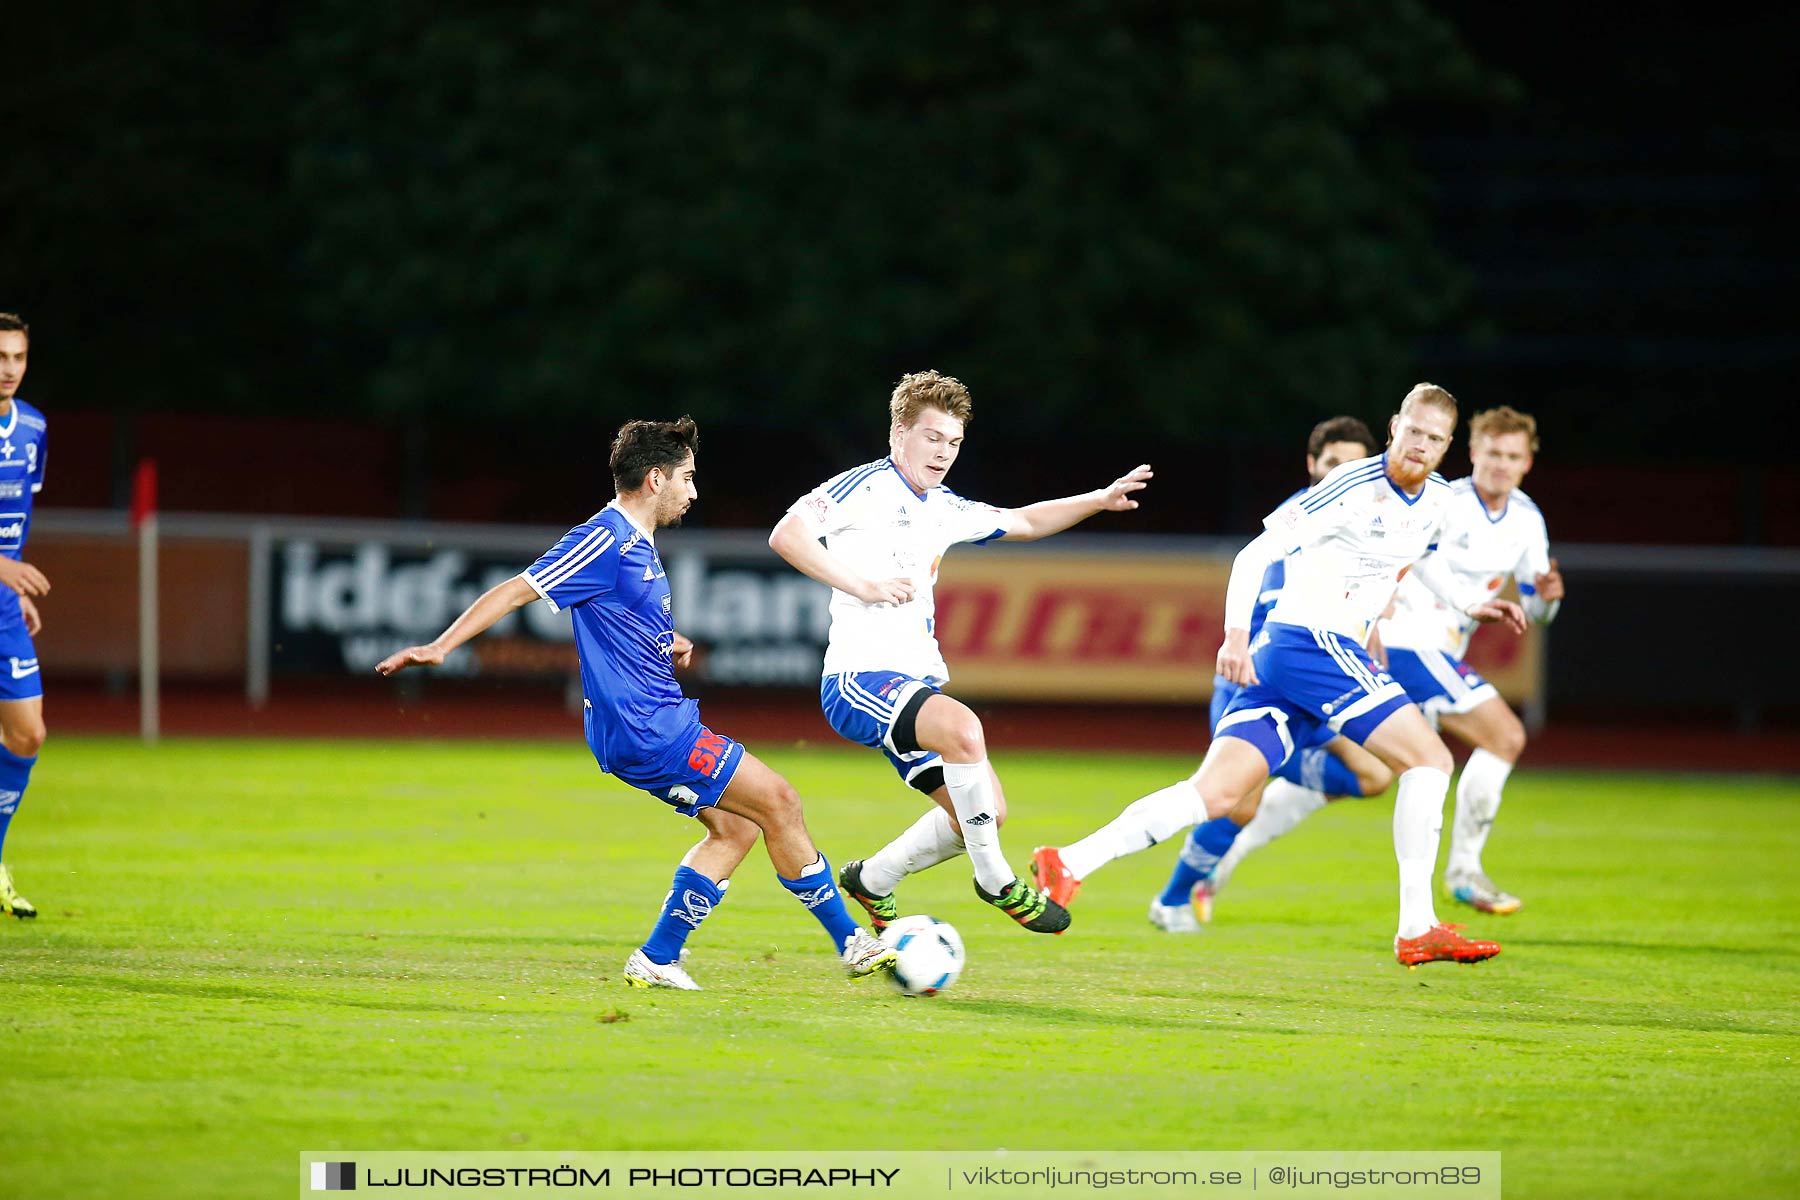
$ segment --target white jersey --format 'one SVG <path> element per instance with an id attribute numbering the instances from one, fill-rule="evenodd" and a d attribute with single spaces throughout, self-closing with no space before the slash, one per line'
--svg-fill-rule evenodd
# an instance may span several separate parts
<path id="1" fill-rule="evenodd" d="M 1496 597 L 1510 576 L 1518 579 L 1523 600 L 1534 619 L 1546 622 L 1555 612 L 1536 598 L 1534 580 L 1549 569 L 1547 530 L 1539 508 L 1522 491 L 1514 490 L 1500 516 L 1491 515 L 1469 477 L 1452 483 L 1453 499 L 1437 556 L 1455 577 L 1459 591 L 1468 590 Z M 1384 644 L 1416 650 L 1440 650 L 1459 659 L 1465 656 L 1477 622 L 1450 607 L 1414 577 L 1402 581 L 1394 615 L 1382 623 L 1380 631 Z"/>
<path id="2" fill-rule="evenodd" d="M 950 546 L 964 542 L 983 543 L 1010 532 L 1008 512 L 966 499 L 941 486 L 916 492 L 891 460 L 885 458 L 842 473 L 801 498 L 790 508 L 811 535 L 825 539 L 826 548 L 849 568 L 870 579 L 907 578 L 914 584 L 914 599 L 903 605 L 869 604 L 834 588 L 830 604 L 832 619 L 823 673 L 891 670 L 938 683 L 948 679 L 948 670 L 935 637 L 934 587 L 942 557 Z"/>
<path id="3" fill-rule="evenodd" d="M 1265 518 L 1264 525 L 1279 552 L 1287 554 L 1285 584 L 1267 621 L 1339 632 L 1366 644 L 1372 623 L 1384 612 L 1406 570 L 1436 546 L 1453 494 L 1448 483 L 1434 471 L 1416 496 L 1406 496 L 1386 475 L 1384 455 L 1340 464 L 1321 481 Z"/>

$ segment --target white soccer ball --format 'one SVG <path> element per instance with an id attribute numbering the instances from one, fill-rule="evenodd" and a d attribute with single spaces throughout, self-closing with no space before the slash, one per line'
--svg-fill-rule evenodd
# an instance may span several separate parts
<path id="1" fill-rule="evenodd" d="M 897 951 L 898 957 L 891 978 L 903 993 L 910 996 L 930 996 L 948 988 L 956 981 L 964 966 L 965 954 L 962 938 L 952 926 L 928 915 L 916 914 L 903 917 L 890 924 L 881 935 L 882 940 Z"/>

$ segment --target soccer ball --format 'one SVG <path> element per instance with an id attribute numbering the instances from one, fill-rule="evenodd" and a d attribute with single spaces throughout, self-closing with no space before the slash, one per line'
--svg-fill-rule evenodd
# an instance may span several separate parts
<path id="1" fill-rule="evenodd" d="M 927 915 L 917 914 L 903 917 L 888 925 L 881 935 L 882 940 L 896 950 L 898 956 L 891 978 L 903 993 L 910 996 L 926 996 L 933 995 L 951 986 L 961 973 L 966 958 L 962 938 L 952 926 Z"/>

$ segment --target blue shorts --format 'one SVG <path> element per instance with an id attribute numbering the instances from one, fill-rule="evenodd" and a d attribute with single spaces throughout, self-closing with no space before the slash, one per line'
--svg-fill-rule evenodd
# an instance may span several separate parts
<path id="1" fill-rule="evenodd" d="M 705 727 L 699 720 L 697 704 L 689 700 L 682 706 L 687 718 L 668 739 L 653 747 L 642 747 L 632 754 L 630 762 L 613 762 L 608 773 L 672 806 L 679 814 L 692 817 L 701 809 L 715 806 L 724 795 L 745 755 L 740 744 Z M 584 721 L 588 742 L 603 770 L 607 770 L 594 729 L 595 711 L 591 705 L 584 706 Z"/>
<path id="2" fill-rule="evenodd" d="M 1215 674 L 1209 709 L 1209 729 L 1216 731 L 1230 704 L 1240 690 L 1240 686 L 1221 675 Z"/>
<path id="3" fill-rule="evenodd" d="M 40 697 L 44 694 L 34 644 L 21 624 L 0 630 L 0 702 L 27 700 Z"/>
<path id="4" fill-rule="evenodd" d="M 1243 688 L 1222 676 L 1215 674 L 1213 682 L 1213 690 L 1210 706 L 1210 727 L 1215 734 L 1232 701 Z M 1295 750 L 1302 750 L 1325 746 L 1339 735 L 1326 724 L 1320 724 L 1310 737 L 1295 742 Z"/>
<path id="5" fill-rule="evenodd" d="M 1440 650 L 1417 650 L 1388 646 L 1389 674 L 1403 686 L 1412 701 L 1420 706 L 1433 721 L 1442 714 L 1463 714 L 1498 696 L 1498 690 L 1485 680 L 1464 661 Z"/>
<path id="6" fill-rule="evenodd" d="M 823 713 L 833 729 L 848 741 L 882 750 L 904 782 L 928 792 L 941 785 L 941 759 L 937 753 L 921 749 L 902 752 L 892 740 L 893 725 L 900 712 L 921 688 L 936 695 L 938 687 L 925 680 L 893 671 L 828 673 L 821 680 L 821 701 Z"/>
<path id="7" fill-rule="evenodd" d="M 1409 703 L 1406 691 L 1376 664 L 1361 645 L 1347 635 L 1268 621 L 1252 646 L 1252 659 L 1259 683 L 1240 690 L 1230 703 L 1215 732 L 1215 737 L 1233 736 L 1252 743 L 1262 752 L 1272 772 L 1295 750 L 1315 742 L 1324 730 L 1327 739 L 1342 733 L 1361 745 L 1385 719 Z"/>

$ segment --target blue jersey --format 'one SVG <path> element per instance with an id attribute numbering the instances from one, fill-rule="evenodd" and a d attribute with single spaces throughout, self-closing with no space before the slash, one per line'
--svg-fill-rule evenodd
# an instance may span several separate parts
<path id="1" fill-rule="evenodd" d="M 691 721 L 694 702 L 685 700 L 673 674 L 671 658 L 674 640 L 670 589 L 651 537 L 614 503 L 570 531 L 521 576 L 556 610 L 571 609 L 584 695 L 592 713 L 593 748 L 603 770 L 628 774 L 665 754 Z"/>
<path id="2" fill-rule="evenodd" d="M 8 412 L 0 421 L 0 553 L 16 561 L 22 559 L 29 531 L 35 495 L 41 490 L 44 478 L 46 447 L 46 420 L 40 411 L 15 397 Z M 9 589 L 0 589 L 0 629 L 23 625 L 18 596 Z"/>

